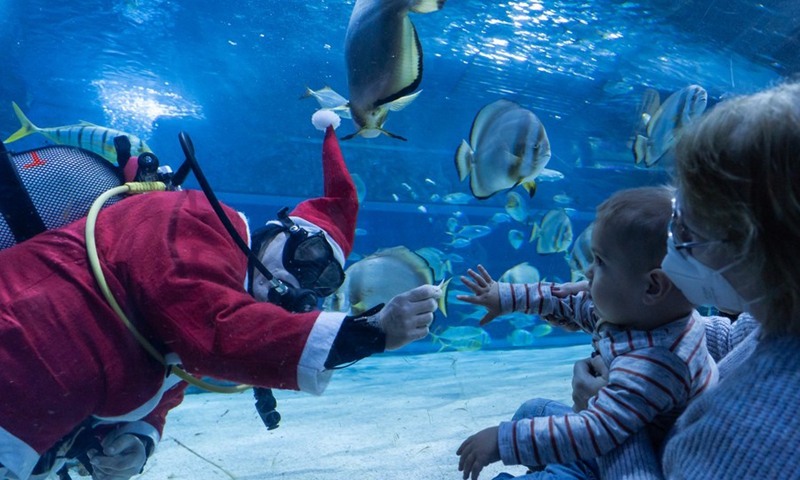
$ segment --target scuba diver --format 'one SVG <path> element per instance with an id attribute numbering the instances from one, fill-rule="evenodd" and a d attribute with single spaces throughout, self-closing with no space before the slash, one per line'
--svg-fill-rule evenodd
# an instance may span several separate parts
<path id="1" fill-rule="evenodd" d="M 30 237 L 17 236 L 17 244 L 0 251 L 0 381 L 4 406 L 0 411 L 0 479 L 44 479 L 56 472 L 69 476 L 63 466 L 68 459 L 80 458 L 95 480 L 125 480 L 139 473 L 161 437 L 167 413 L 182 401 L 188 375 L 242 383 L 264 390 L 274 388 L 299 390 L 318 395 L 325 390 L 334 369 L 385 350 L 393 350 L 427 336 L 441 290 L 429 284 L 409 291 L 357 317 L 317 310 L 319 299 L 334 292 L 344 280 L 343 265 L 353 246 L 358 204 L 355 189 L 341 155 L 333 126 L 328 125 L 323 150 L 325 197 L 307 200 L 255 232 L 249 245 L 240 245 L 241 238 L 252 238 L 244 215 L 212 201 L 207 192 L 191 190 L 151 192 L 126 198 L 104 208 L 93 223 L 90 216 Z M 3 211 L 3 219 L 13 222 L 16 217 Z M 100 259 L 95 272 L 91 251 Z M 118 302 L 116 310 L 107 293 Z"/>

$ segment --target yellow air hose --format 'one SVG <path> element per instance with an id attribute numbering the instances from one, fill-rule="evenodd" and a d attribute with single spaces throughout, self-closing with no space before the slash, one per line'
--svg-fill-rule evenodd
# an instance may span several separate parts
<path id="1" fill-rule="evenodd" d="M 110 290 L 101 267 L 95 240 L 95 227 L 98 215 L 105 202 L 113 196 L 121 194 L 133 194 L 167 190 L 164 182 L 128 182 L 121 186 L 110 189 L 99 196 L 92 205 L 87 216 L 85 232 L 87 252 L 90 265 L 99 287 L 106 300 L 120 319 L 124 323 L 144 349 L 153 357 L 168 368 L 173 373 L 180 378 L 190 384 L 205 390 L 218 393 L 237 393 L 252 388 L 250 385 L 224 386 L 213 385 L 196 378 L 179 367 L 174 365 L 168 365 L 164 357 L 136 328 L 121 309 Z"/>

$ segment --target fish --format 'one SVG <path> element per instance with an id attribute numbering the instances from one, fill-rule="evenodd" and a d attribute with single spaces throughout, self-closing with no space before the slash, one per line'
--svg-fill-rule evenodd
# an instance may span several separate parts
<path id="1" fill-rule="evenodd" d="M 553 182 L 562 180 L 566 177 L 564 174 L 558 171 L 550 169 L 544 168 L 539 174 L 537 178 L 537 182 Z"/>
<path id="2" fill-rule="evenodd" d="M 367 191 L 366 186 L 364 182 L 358 174 L 354 173 L 350 175 L 356 188 L 357 197 L 359 205 L 362 205 L 366 196 Z"/>
<path id="3" fill-rule="evenodd" d="M 536 338 L 532 333 L 526 330 L 522 329 L 516 329 L 506 338 L 510 345 L 518 347 L 527 346 L 531 346 L 535 342 Z"/>
<path id="4" fill-rule="evenodd" d="M 13 109 L 21 124 L 21 128 L 15 132 L 3 142 L 7 144 L 15 141 L 34 133 L 40 133 L 50 140 L 56 143 L 85 149 L 97 154 L 104 158 L 113 164 L 117 165 L 117 153 L 114 143 L 114 139 L 119 136 L 127 136 L 131 144 L 131 155 L 135 156 L 152 151 L 143 140 L 131 134 L 118 130 L 100 126 L 87 122 L 82 122 L 78 124 L 44 128 L 37 127 L 28 119 L 16 103 L 12 102 Z"/>
<path id="5" fill-rule="evenodd" d="M 524 242 L 524 233 L 515 229 L 509 230 L 508 236 L 509 242 L 513 248 L 517 250 L 521 247 Z"/>
<path id="6" fill-rule="evenodd" d="M 472 240 L 488 235 L 492 230 L 490 227 L 482 225 L 468 225 L 464 226 L 457 232 L 451 234 L 456 238 L 464 238 Z"/>
<path id="7" fill-rule="evenodd" d="M 452 262 L 448 256 L 440 250 L 434 247 L 423 247 L 414 251 L 415 253 L 423 257 L 428 263 L 433 270 L 434 274 L 434 279 L 438 280 L 444 278 L 448 274 L 452 275 Z"/>
<path id="8" fill-rule="evenodd" d="M 465 248 L 471 244 L 471 240 L 463 237 L 458 237 L 460 238 L 455 238 L 451 241 L 446 243 L 441 243 L 443 245 L 455 248 Z"/>
<path id="9" fill-rule="evenodd" d="M 568 205 L 572 203 L 573 203 L 574 200 L 568 195 L 563 193 L 562 194 L 558 194 L 553 197 L 553 201 L 560 204 Z"/>
<path id="10" fill-rule="evenodd" d="M 507 213 L 497 212 L 491 217 L 488 223 L 491 224 L 496 225 L 510 222 L 511 218 Z"/>
<path id="11" fill-rule="evenodd" d="M 350 109 L 348 105 L 348 100 L 339 94 L 330 87 L 326 86 L 318 90 L 313 90 L 306 86 L 306 91 L 299 99 L 312 98 L 317 100 L 322 110 L 328 110 L 332 111 L 344 119 L 351 119 Z"/>
<path id="12" fill-rule="evenodd" d="M 467 326 L 450 326 L 441 333 L 431 334 L 433 342 L 442 344 L 440 351 L 446 348 L 450 348 L 457 351 L 474 351 L 480 349 L 491 342 L 491 338 L 488 332 L 482 328 Z"/>
<path id="13" fill-rule="evenodd" d="M 522 262 L 507 270 L 501 275 L 498 281 L 508 283 L 527 283 L 531 284 L 539 282 L 541 277 L 538 269 L 527 262 Z"/>
<path id="14" fill-rule="evenodd" d="M 675 142 L 679 131 L 684 127 L 702 115 L 707 105 L 707 91 L 698 85 L 691 85 L 669 96 L 646 123 L 645 135 L 637 135 L 632 148 L 635 164 L 643 163 L 649 168 L 670 152 Z M 641 118 L 646 119 L 646 114 Z"/>
<path id="15" fill-rule="evenodd" d="M 469 203 L 472 197 L 467 194 L 460 192 L 456 192 L 454 193 L 446 194 L 442 199 L 445 203 L 457 205 L 461 205 Z"/>
<path id="16" fill-rule="evenodd" d="M 547 254 L 567 251 L 573 240 L 573 234 L 571 222 L 567 214 L 564 209 L 554 209 L 546 212 L 540 224 L 534 224 L 529 241 L 537 240 L 537 253 L 543 254 Z"/>
<path id="17" fill-rule="evenodd" d="M 551 325 L 543 323 L 544 324 L 539 324 L 534 327 L 530 332 L 537 338 L 545 336 L 549 334 L 553 331 L 553 327 Z"/>
<path id="18" fill-rule="evenodd" d="M 441 10 L 446 0 L 356 0 L 348 25 L 345 38 L 345 54 L 350 98 L 349 106 L 356 132 L 341 138 L 347 140 L 359 135 L 372 139 L 382 133 L 392 138 L 406 141 L 404 137 L 388 132 L 383 128 L 389 112 L 402 110 L 415 100 L 421 91 L 416 91 L 421 84 L 423 72 L 423 55 L 420 41 L 415 28 L 408 16 L 409 10 L 418 13 L 428 13 Z"/>
<path id="19" fill-rule="evenodd" d="M 477 199 L 486 199 L 503 190 L 511 189 L 521 184 L 531 198 L 536 193 L 536 179 L 546 166 L 551 156 L 550 144 L 544 127 L 538 117 L 532 112 L 509 100 L 501 99 L 485 106 L 479 111 L 473 122 L 468 142 L 464 139 L 456 151 L 455 164 L 459 177 L 463 182 L 469 175 L 471 192 Z"/>
<path id="20" fill-rule="evenodd" d="M 388 302 L 396 295 L 426 284 L 434 285 L 435 277 L 433 269 L 425 258 L 403 246 L 396 246 L 379 250 L 350 265 L 345 271 L 345 281 L 333 296 L 332 304 L 337 311 L 349 311 L 351 315 L 359 315 L 378 304 Z M 441 282 L 442 294 L 438 302 L 440 311 L 447 317 L 447 293 L 451 278 Z"/>
<path id="21" fill-rule="evenodd" d="M 530 213 L 526 203 L 522 196 L 516 192 L 510 191 L 507 195 L 505 206 L 505 210 L 510 217 L 516 221 L 527 225 L 530 215 Z"/>
<path id="22" fill-rule="evenodd" d="M 581 281 L 586 279 L 585 272 L 593 262 L 594 258 L 591 246 L 591 239 L 593 222 L 576 238 L 571 251 L 567 257 L 567 262 L 571 271 L 571 282 Z"/>

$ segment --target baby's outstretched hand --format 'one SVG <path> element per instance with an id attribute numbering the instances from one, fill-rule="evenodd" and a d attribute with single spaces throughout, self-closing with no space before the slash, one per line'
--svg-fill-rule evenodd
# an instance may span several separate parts
<path id="1" fill-rule="evenodd" d="M 484 467 L 501 459 L 499 448 L 498 433 L 500 427 L 490 427 L 479 432 L 471 436 L 461 444 L 456 453 L 460 456 L 459 461 L 459 471 L 463 471 L 463 479 L 466 480 L 471 477 L 472 480 L 477 480 L 480 473 Z"/>
<path id="2" fill-rule="evenodd" d="M 480 321 L 480 325 L 485 325 L 501 314 L 501 308 L 498 283 L 493 280 L 488 272 L 482 265 L 477 265 L 478 273 L 470 269 L 467 272 L 471 279 L 461 275 L 461 281 L 476 295 L 457 295 L 457 299 L 468 303 L 485 307 L 488 311 Z"/>

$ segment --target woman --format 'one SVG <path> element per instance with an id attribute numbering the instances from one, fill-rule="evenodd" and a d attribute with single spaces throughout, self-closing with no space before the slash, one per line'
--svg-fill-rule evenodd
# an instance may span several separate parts
<path id="1" fill-rule="evenodd" d="M 713 304 L 726 311 L 750 311 L 760 326 L 719 363 L 720 384 L 695 400 L 678 420 L 659 460 L 644 434 L 628 441 L 626 445 L 599 461 L 604 478 L 800 478 L 800 334 L 800 255 L 796 254 L 800 239 L 800 82 L 784 84 L 756 94 L 724 101 L 683 133 L 675 148 L 677 191 L 667 255 L 661 267 L 694 304 Z"/>

